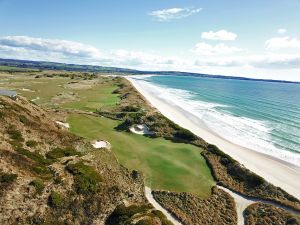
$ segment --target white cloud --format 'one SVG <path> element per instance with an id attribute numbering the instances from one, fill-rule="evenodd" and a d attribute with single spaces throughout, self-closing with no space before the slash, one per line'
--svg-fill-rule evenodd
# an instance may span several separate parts
<path id="1" fill-rule="evenodd" d="M 265 42 L 266 49 L 270 50 L 274 50 L 286 48 L 300 48 L 300 40 L 296 38 L 284 37 L 275 37 L 270 39 Z"/>
<path id="2" fill-rule="evenodd" d="M 230 32 L 226 30 L 221 30 L 214 32 L 215 31 L 203 32 L 201 35 L 201 36 L 203 39 L 216 40 L 231 41 L 236 39 L 237 38 L 237 34 Z"/>
<path id="3" fill-rule="evenodd" d="M 261 68 L 265 68 L 284 69 L 293 69 L 300 68 L 300 55 L 298 54 L 290 54 L 292 55 L 284 54 L 280 54 L 276 55 L 264 55 L 255 57 L 248 63 L 251 65 L 255 67 Z"/>
<path id="4" fill-rule="evenodd" d="M 175 19 L 179 19 L 187 17 L 200 12 L 203 9 L 201 8 L 197 8 L 191 7 L 193 8 L 173 8 L 158 10 L 150 12 L 149 15 L 153 17 L 159 21 L 169 21 Z"/>
<path id="5" fill-rule="evenodd" d="M 279 28 L 277 31 L 278 34 L 283 34 L 287 32 L 288 31 L 284 28 Z"/>
<path id="6" fill-rule="evenodd" d="M 0 37 L 0 57 L 33 60 L 40 60 L 60 62 L 83 64 L 81 63 L 98 65 L 113 66 L 130 67 L 132 68 L 137 67 L 141 68 L 146 66 L 150 68 L 154 68 L 158 66 L 166 65 L 170 66 L 175 65 L 182 65 L 182 61 L 175 57 L 163 57 L 157 54 L 141 52 L 142 51 L 130 51 L 121 49 L 108 51 L 101 50 L 95 47 L 77 42 L 64 40 L 46 39 L 23 36 L 7 36 L 5 37 Z"/>
<path id="7" fill-rule="evenodd" d="M 101 52 L 96 48 L 92 46 L 83 44 L 78 42 L 64 40 L 48 39 L 36 38 L 25 36 L 7 36 L 3 37 L 0 37 L 0 45 L 7 46 L 17 48 L 21 48 L 29 50 L 37 51 L 50 52 L 54 52 L 62 54 L 66 56 L 83 57 L 96 58 L 101 56 Z"/>
<path id="8" fill-rule="evenodd" d="M 201 55 L 220 55 L 229 54 L 242 51 L 240 48 L 232 46 L 228 46 L 222 43 L 215 45 L 211 45 L 204 42 L 199 42 L 201 43 L 197 43 L 193 49 L 191 49 L 191 52 Z"/>

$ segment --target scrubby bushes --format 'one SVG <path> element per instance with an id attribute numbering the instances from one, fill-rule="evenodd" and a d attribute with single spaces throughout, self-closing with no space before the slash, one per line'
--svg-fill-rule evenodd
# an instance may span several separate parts
<path id="1" fill-rule="evenodd" d="M 204 199 L 188 193 L 179 193 L 163 191 L 154 191 L 152 192 L 155 199 L 157 201 L 166 209 L 172 214 L 179 219 L 182 223 L 187 225 L 202 224 L 219 224 L 228 225 L 237 224 L 237 217 L 234 200 L 229 194 L 224 191 L 217 188 L 213 188 L 211 197 Z"/>
<path id="2" fill-rule="evenodd" d="M 62 206 L 63 205 L 63 201 L 62 197 L 58 192 L 52 191 L 50 195 L 49 196 L 48 200 L 48 204 L 50 207 L 57 208 Z"/>
<path id="3" fill-rule="evenodd" d="M 27 142 L 25 143 L 27 147 L 36 147 L 38 144 L 39 143 L 33 140 L 27 140 L 29 141 L 25 141 Z"/>
<path id="4" fill-rule="evenodd" d="M 235 160 L 228 155 L 221 151 L 214 145 L 208 145 L 207 149 L 201 153 L 203 155 L 212 171 L 213 176 L 217 180 L 219 184 L 244 195 L 267 200 L 275 202 L 295 209 L 300 210 L 300 204 L 299 200 L 289 194 L 280 188 L 273 185 L 264 180 L 264 179 L 243 166 Z"/>
<path id="5" fill-rule="evenodd" d="M 158 224 L 165 225 L 171 225 L 173 224 L 169 221 L 167 219 L 160 211 L 154 210 L 150 204 L 145 205 L 147 204 L 140 205 L 134 204 L 126 207 L 125 205 L 119 205 L 109 217 L 107 221 L 106 222 L 107 225 L 116 225 L 133 224 L 132 221 L 138 221 L 134 224 L 141 225 L 154 225 Z M 160 223 L 157 222 L 160 221 Z"/>
<path id="6" fill-rule="evenodd" d="M 80 194 L 89 194 L 96 193 L 98 189 L 99 182 L 103 181 L 102 180 L 102 177 L 95 171 L 93 167 L 86 165 L 82 162 L 83 161 L 73 164 L 68 164 L 66 168 L 68 172 L 70 172 L 74 177 L 74 187 L 76 192 Z"/>
<path id="7" fill-rule="evenodd" d="M 7 131 L 7 132 L 11 139 L 21 142 L 25 141 L 24 140 L 23 136 L 22 138 L 22 133 L 18 130 L 17 130 L 12 126 L 10 126 Z"/>
<path id="8" fill-rule="evenodd" d="M 29 183 L 29 184 L 35 187 L 37 195 L 38 194 L 42 194 L 43 190 L 44 190 L 45 186 L 42 180 L 40 179 L 36 179 L 32 181 Z"/>
<path id="9" fill-rule="evenodd" d="M 0 184 L 3 185 L 8 185 L 14 183 L 18 176 L 17 174 L 5 173 L 0 173 Z"/>
<path id="10" fill-rule="evenodd" d="M 282 209 L 275 207 L 274 206 L 262 203 L 256 203 L 247 207 L 244 212 L 245 222 L 246 225 L 267 224 L 276 224 L 295 225 L 299 225 L 300 223 L 300 217 L 296 215 L 293 215 Z"/>
<path id="11" fill-rule="evenodd" d="M 47 153 L 46 152 L 46 156 L 48 159 L 52 159 L 52 160 L 60 158 L 69 156 L 80 155 L 80 153 L 75 150 L 75 149 L 71 147 L 68 147 L 64 148 L 56 148 L 52 150 Z"/>

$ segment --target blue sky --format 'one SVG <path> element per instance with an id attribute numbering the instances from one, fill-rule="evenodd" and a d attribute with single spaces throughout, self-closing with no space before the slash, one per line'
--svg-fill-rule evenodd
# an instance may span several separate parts
<path id="1" fill-rule="evenodd" d="M 149 1 L 131 0 L 112 0 L 108 1 L 92 0 L 0 0 L 0 57 L 39 60 L 46 60 L 75 63 L 84 63 L 111 66 L 117 66 L 140 69 L 163 70 L 176 70 L 264 78 L 294 80 L 300 80 L 300 0 L 255 0 L 251 1 L 221 0 L 199 0 L 189 1 L 153 0 Z"/>

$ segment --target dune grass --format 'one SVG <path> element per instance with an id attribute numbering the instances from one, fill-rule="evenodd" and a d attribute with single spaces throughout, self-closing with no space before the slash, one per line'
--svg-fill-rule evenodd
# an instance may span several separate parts
<path id="1" fill-rule="evenodd" d="M 138 170 L 143 172 L 146 178 L 146 185 L 150 186 L 154 189 L 161 189 L 180 192 L 188 192 L 196 194 L 204 198 L 210 195 L 211 188 L 214 184 L 213 179 L 204 159 L 200 154 L 200 148 L 188 144 L 174 143 L 170 141 L 159 138 L 154 139 L 131 133 L 117 131 L 113 128 L 119 125 L 117 121 L 112 120 L 102 117 L 95 117 L 84 115 L 73 114 L 67 119 L 71 126 L 70 131 L 89 140 L 98 139 L 104 139 L 109 141 L 112 145 L 112 150 L 116 155 L 121 164 L 130 169 Z"/>

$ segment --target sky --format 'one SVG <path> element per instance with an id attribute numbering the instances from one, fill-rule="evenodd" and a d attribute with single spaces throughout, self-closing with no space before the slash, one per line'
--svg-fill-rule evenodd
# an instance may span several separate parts
<path id="1" fill-rule="evenodd" d="M 169 70 L 270 79 L 300 81 L 300 0 L 254 0 L 250 1 L 240 0 L 183 0 L 112 0 L 108 1 L 92 0 L 0 0 L 0 58 L 7 58 L 48 61 L 81 64 L 122 67 L 143 70 Z"/>

